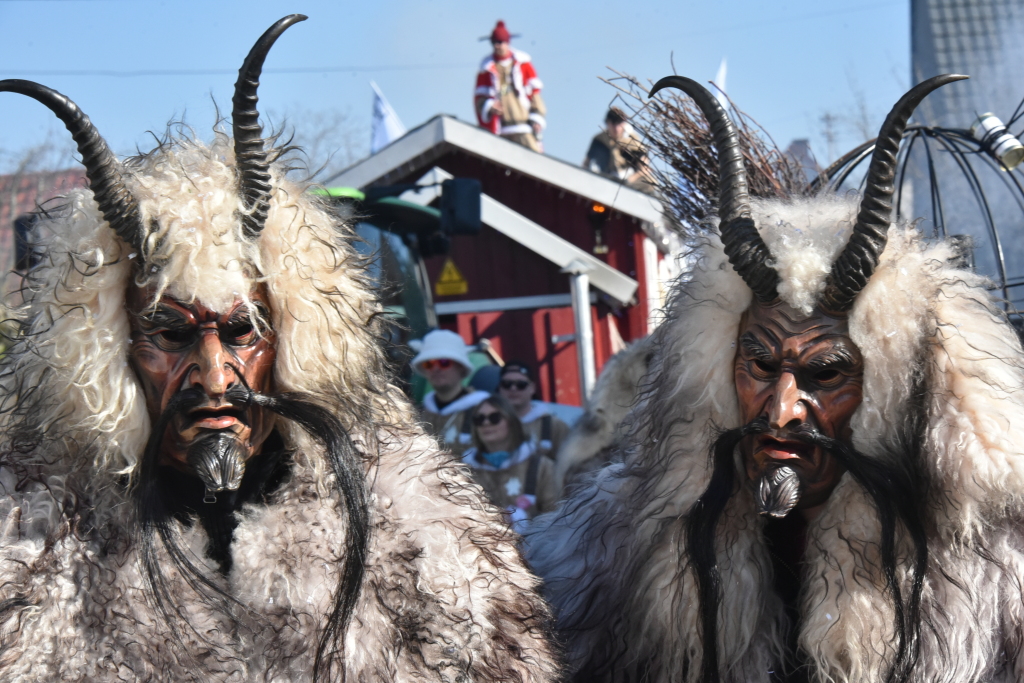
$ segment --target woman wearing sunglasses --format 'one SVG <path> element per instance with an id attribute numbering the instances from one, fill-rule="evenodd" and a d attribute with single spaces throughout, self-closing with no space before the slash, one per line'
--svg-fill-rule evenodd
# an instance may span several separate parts
<path id="1" fill-rule="evenodd" d="M 543 455 L 526 436 L 523 426 L 509 402 L 499 395 L 492 395 L 478 405 L 471 414 L 473 446 L 463 454 L 463 463 L 469 466 L 474 480 L 482 486 L 492 502 L 505 511 L 506 517 L 516 531 L 522 531 L 529 520 L 537 514 L 553 509 L 558 493 L 554 485 L 554 466 L 552 461 Z"/>

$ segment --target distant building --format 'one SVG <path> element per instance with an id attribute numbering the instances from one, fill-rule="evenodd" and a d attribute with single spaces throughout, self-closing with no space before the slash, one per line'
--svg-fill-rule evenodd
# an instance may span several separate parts
<path id="1" fill-rule="evenodd" d="M 1010 123 L 1024 96 L 1024 4 L 1019 0 L 911 0 L 912 84 L 942 73 L 958 73 L 970 76 L 970 80 L 953 83 L 930 94 L 916 110 L 913 123 L 956 129 L 969 129 L 980 113 L 992 112 L 1009 126 L 1010 131 L 1019 136 L 1024 128 L 1024 119 Z M 1012 178 L 968 154 L 955 159 L 938 143 L 931 143 L 932 154 L 926 154 L 927 141 L 913 148 L 904 189 L 904 206 L 913 206 L 913 218 L 924 218 L 918 225 L 927 234 L 955 236 L 964 244 L 974 245 L 971 257 L 978 270 L 1006 288 L 999 291 L 1019 310 L 1024 310 L 1024 216 L 1016 183 L 1024 183 L 1021 168 L 1011 172 Z M 938 191 L 932 185 L 935 177 Z"/>
<path id="2" fill-rule="evenodd" d="M 818 164 L 811 151 L 808 139 L 794 139 L 784 152 L 790 159 L 796 163 L 803 173 L 805 181 L 809 183 L 815 178 L 822 169 Z"/>
<path id="3" fill-rule="evenodd" d="M 924 124 L 967 129 L 979 113 L 991 111 L 1004 120 L 1009 119 L 1024 94 L 1024 47 L 1021 40 L 1021 30 L 1024 26 L 1024 5 L 1018 0 L 911 0 L 911 27 L 912 79 L 914 83 L 942 73 L 959 73 L 971 76 L 970 81 L 943 88 L 929 95 L 915 112 L 915 121 Z"/>
<path id="4" fill-rule="evenodd" d="M 499 357 L 520 359 L 537 367 L 538 399 L 579 406 L 591 367 L 595 372 L 626 343 L 642 338 L 658 324 L 669 282 L 676 274 L 677 236 L 668 228 L 658 200 L 604 176 L 529 149 L 468 123 L 438 115 L 332 179 L 329 184 L 369 191 L 376 187 L 419 183 L 433 188 L 441 177 L 479 179 L 482 189 L 480 234 L 455 236 L 448 254 L 425 257 L 426 282 L 432 283 L 437 326 L 459 333 L 468 345 L 487 338 Z M 437 201 L 428 189 L 414 195 L 425 203 Z M 585 273 L 589 282 L 580 297 L 579 273 Z"/>
<path id="5" fill-rule="evenodd" d="M 0 175 L 0 275 L 5 275 L 15 267 L 18 254 L 18 243 L 31 223 L 31 214 L 51 204 L 51 200 L 75 188 L 86 186 L 86 180 L 83 170 L 76 168 L 57 171 Z"/>

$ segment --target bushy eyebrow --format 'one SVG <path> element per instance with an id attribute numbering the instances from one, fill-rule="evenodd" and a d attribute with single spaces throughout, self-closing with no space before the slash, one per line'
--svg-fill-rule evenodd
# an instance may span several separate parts
<path id="1" fill-rule="evenodd" d="M 815 356 L 807 362 L 807 367 L 814 369 L 839 366 L 842 367 L 853 367 L 857 365 L 857 361 L 851 351 L 842 344 L 836 344 L 828 351 Z"/>
<path id="2" fill-rule="evenodd" d="M 769 362 L 774 361 L 775 357 L 771 350 L 752 333 L 748 332 L 740 336 L 740 345 L 742 349 L 746 354 L 755 358 L 755 359 Z"/>
<path id="3" fill-rule="evenodd" d="M 142 314 L 139 317 L 147 326 L 155 328 L 179 328 L 192 326 L 192 324 L 186 315 L 176 309 L 166 306 L 158 304 L 153 311 Z"/>

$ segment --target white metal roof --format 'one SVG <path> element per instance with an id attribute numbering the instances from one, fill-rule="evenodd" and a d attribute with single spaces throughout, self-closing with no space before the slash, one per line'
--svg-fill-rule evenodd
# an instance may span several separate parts
<path id="1" fill-rule="evenodd" d="M 511 168 L 519 173 L 574 193 L 661 228 L 663 221 L 661 206 L 657 199 L 605 177 L 547 155 L 537 153 L 478 127 L 446 115 L 439 115 L 407 133 L 374 155 L 356 163 L 329 180 L 327 184 L 364 188 L 374 184 L 385 184 L 419 170 L 428 171 L 435 160 L 453 148 Z"/>

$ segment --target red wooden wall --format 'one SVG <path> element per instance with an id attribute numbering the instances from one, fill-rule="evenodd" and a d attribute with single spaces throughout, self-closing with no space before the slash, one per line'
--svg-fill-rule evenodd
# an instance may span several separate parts
<path id="1" fill-rule="evenodd" d="M 456 331 L 470 344 L 486 336 L 505 360 L 518 359 L 538 367 L 540 399 L 579 406 L 581 402 L 575 342 L 551 343 L 551 336 L 572 334 L 575 330 L 571 307 L 497 312 L 474 312 L 440 317 L 439 326 Z M 450 255 L 469 285 L 465 295 L 436 297 L 435 303 L 570 293 L 569 279 L 549 260 L 486 225 L 478 236 L 455 236 Z M 450 152 L 437 160 L 436 165 L 457 177 L 479 178 L 484 193 L 591 254 L 596 241 L 588 216 L 591 201 L 463 152 Z M 637 220 L 613 210 L 603 229 L 603 242 L 609 246 L 609 253 L 595 256 L 641 283 L 634 304 L 615 311 L 599 297 L 599 302 L 591 307 L 595 340 L 595 358 L 598 372 L 613 352 L 611 325 L 626 343 L 646 334 L 648 310 L 642 247 L 643 232 Z M 439 277 L 445 257 L 434 257 L 425 262 L 431 283 Z M 414 182 L 421 172 L 397 182 Z"/>

